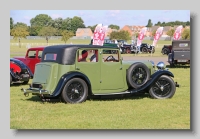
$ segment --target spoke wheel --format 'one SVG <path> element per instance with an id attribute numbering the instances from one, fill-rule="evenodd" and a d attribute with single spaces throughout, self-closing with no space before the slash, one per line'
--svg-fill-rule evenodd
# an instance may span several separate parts
<path id="1" fill-rule="evenodd" d="M 152 98 L 160 99 L 171 98 L 175 93 L 176 89 L 174 81 L 168 76 L 164 75 L 162 76 L 155 82 L 151 88 L 150 87 L 149 94 L 150 94 Z"/>
<path id="2" fill-rule="evenodd" d="M 66 84 L 62 92 L 62 100 L 63 98 L 64 102 L 69 103 L 80 103 L 86 100 L 86 99 L 88 95 L 88 89 L 87 85 L 84 80 L 83 80 L 79 78 L 74 78 L 70 80 L 69 80 Z"/>
<path id="3" fill-rule="evenodd" d="M 136 88 L 137 88 L 143 85 L 149 80 L 150 76 L 150 72 L 148 68 L 145 64 L 141 63 L 138 62 L 138 63 L 133 64 L 128 70 L 127 74 L 127 78 L 128 82 L 129 83 L 131 87 Z"/>
<path id="4" fill-rule="evenodd" d="M 164 55 L 168 55 L 169 51 L 168 49 L 164 48 L 162 51 L 163 56 Z"/>
<path id="5" fill-rule="evenodd" d="M 146 47 L 143 47 L 142 49 L 142 53 L 147 53 L 148 51 Z"/>

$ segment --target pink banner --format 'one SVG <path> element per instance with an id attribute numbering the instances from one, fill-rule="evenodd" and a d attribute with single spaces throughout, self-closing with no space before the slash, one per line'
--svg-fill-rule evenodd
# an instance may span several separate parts
<path id="1" fill-rule="evenodd" d="M 156 45 L 158 40 L 159 40 L 163 33 L 163 27 L 159 27 L 156 32 L 154 36 L 153 44 L 151 45 L 155 46 Z"/>
<path id="2" fill-rule="evenodd" d="M 145 28 L 142 28 L 138 36 L 137 42 L 137 46 L 140 46 L 142 42 L 142 40 L 143 40 L 147 30 L 147 27 L 143 27 Z"/>
<path id="3" fill-rule="evenodd" d="M 105 36 L 108 26 L 102 26 L 102 24 L 98 24 L 95 29 L 94 31 L 93 40 L 93 45 L 99 45 L 103 46 Z"/>
<path id="4" fill-rule="evenodd" d="M 183 26 L 181 25 L 177 27 L 174 33 L 173 38 L 175 40 L 179 40 L 181 36 L 181 33 Z"/>

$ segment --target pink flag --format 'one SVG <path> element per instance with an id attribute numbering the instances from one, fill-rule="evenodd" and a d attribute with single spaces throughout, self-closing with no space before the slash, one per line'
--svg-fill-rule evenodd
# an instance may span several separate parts
<path id="1" fill-rule="evenodd" d="M 137 42 L 137 46 L 140 46 L 142 42 L 142 40 L 143 40 L 147 30 L 147 27 L 143 27 L 145 28 L 142 28 L 138 36 Z"/>
<path id="2" fill-rule="evenodd" d="M 159 27 L 156 32 L 154 38 L 153 45 L 154 47 L 157 43 L 157 42 L 160 38 L 163 32 L 163 27 Z"/>
<path id="3" fill-rule="evenodd" d="M 181 36 L 181 33 L 183 26 L 181 25 L 177 27 L 174 33 L 173 38 L 175 40 L 179 40 Z"/>
<path id="4" fill-rule="evenodd" d="M 93 40 L 93 45 L 99 45 L 103 46 L 105 36 L 108 26 L 102 26 L 102 24 L 98 24 L 95 29 L 94 31 Z"/>

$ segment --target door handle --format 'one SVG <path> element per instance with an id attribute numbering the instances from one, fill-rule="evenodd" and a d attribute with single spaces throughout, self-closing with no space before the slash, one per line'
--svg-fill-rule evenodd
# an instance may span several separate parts
<path id="1" fill-rule="evenodd" d="M 120 70 L 122 70 L 122 67 L 120 67 Z"/>

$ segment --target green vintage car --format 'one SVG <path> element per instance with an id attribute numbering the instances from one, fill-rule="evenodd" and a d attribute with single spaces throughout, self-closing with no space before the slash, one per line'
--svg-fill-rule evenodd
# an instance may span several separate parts
<path id="1" fill-rule="evenodd" d="M 180 86 L 173 81 L 171 77 L 175 77 L 170 71 L 165 69 L 165 66 L 163 62 L 159 62 L 156 67 L 152 61 L 123 61 L 119 48 L 108 47 L 104 46 L 86 45 L 56 45 L 54 46 L 49 46 L 44 49 L 40 63 L 36 64 L 34 76 L 32 83 L 28 89 L 21 89 L 25 96 L 28 96 L 30 92 L 33 95 L 37 95 L 43 99 L 47 99 L 62 98 L 63 101 L 67 103 L 80 103 L 85 101 L 88 96 L 101 95 L 110 95 L 128 93 L 146 92 L 150 94 L 153 98 L 161 99 L 170 98 L 175 94 L 176 87 Z M 115 53 L 106 53 L 109 51 L 115 51 Z"/>

